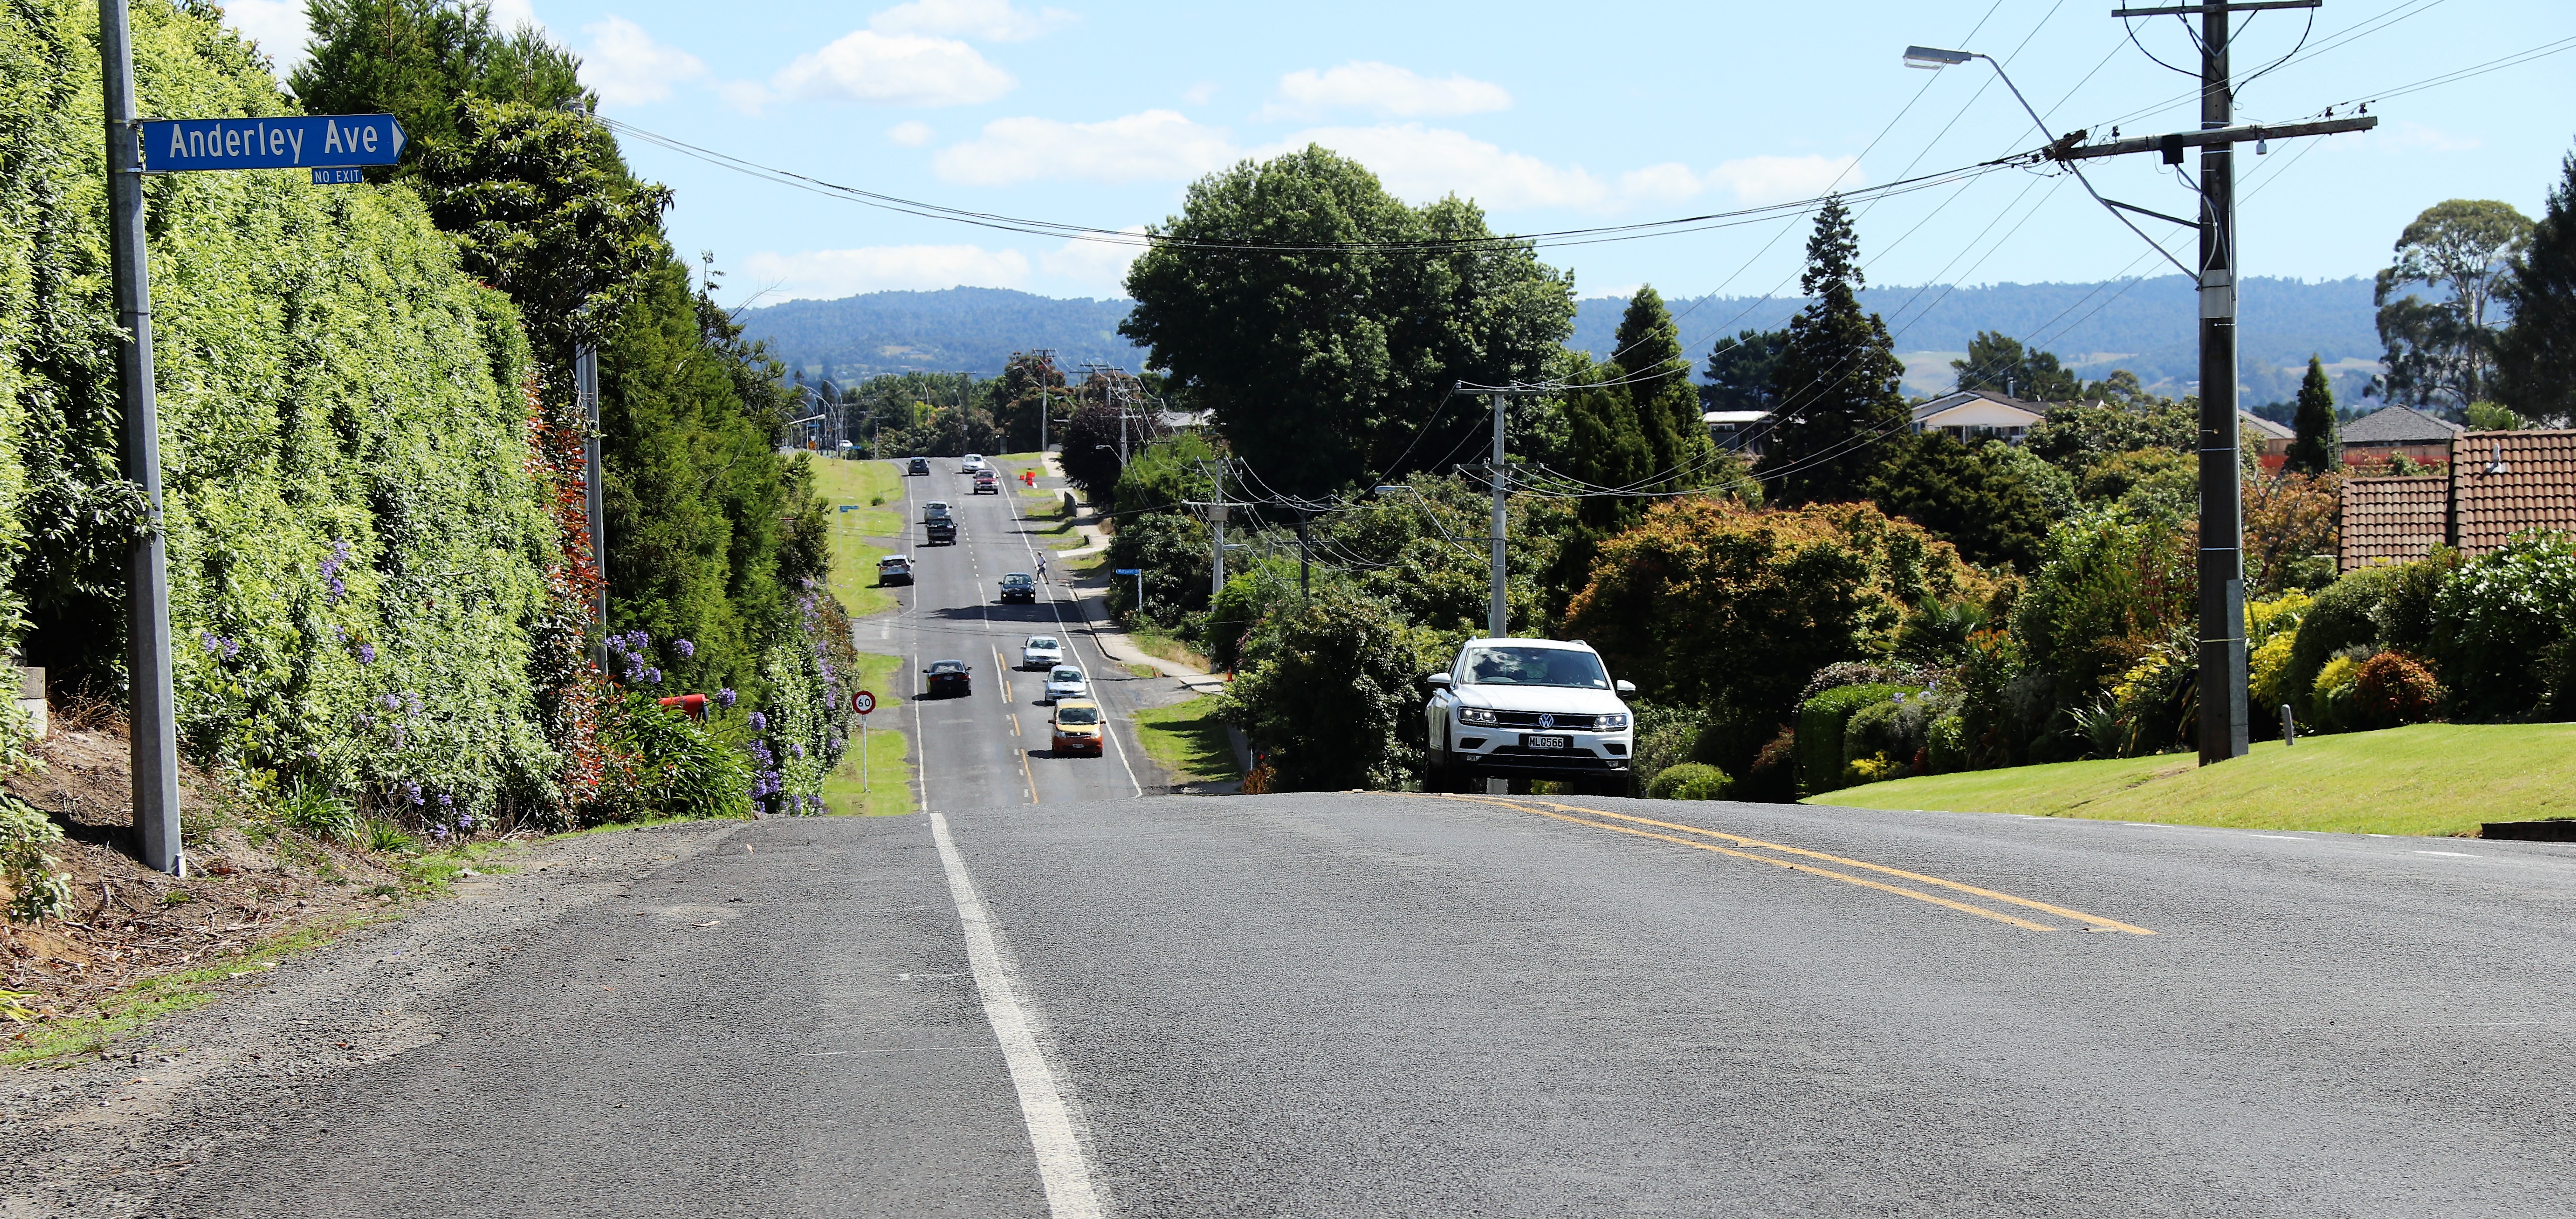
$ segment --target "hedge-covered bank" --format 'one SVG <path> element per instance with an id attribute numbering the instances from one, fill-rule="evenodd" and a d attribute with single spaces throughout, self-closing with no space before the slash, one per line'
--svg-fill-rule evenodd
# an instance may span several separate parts
<path id="1" fill-rule="evenodd" d="M 551 531 L 528 455 L 530 353 L 510 301 L 461 274 L 451 245 L 407 188 L 315 187 L 289 170 L 159 176 L 146 185 L 179 709 L 192 756 L 311 777 L 348 792 L 419 791 L 465 817 L 548 797 L 556 759 L 539 728 L 529 674 L 529 626 L 543 604 Z M 26 620 L 25 652 L 65 684 L 121 686 L 124 542 L 140 521 L 117 469 L 114 323 L 106 258 L 95 6 L 52 0 L 0 13 L 0 229 L 15 233 L 0 280 L 0 342 L 19 430 L 0 444 L 30 490 L 15 519 L 34 526 L 8 585 L 8 610 Z M 144 113 L 271 114 L 293 110 L 249 50 L 208 15 L 146 3 L 134 8 L 136 79 Z"/>

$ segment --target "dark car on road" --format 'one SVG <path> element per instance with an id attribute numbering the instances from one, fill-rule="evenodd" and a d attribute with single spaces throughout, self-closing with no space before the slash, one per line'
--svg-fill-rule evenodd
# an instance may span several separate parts
<path id="1" fill-rule="evenodd" d="M 1034 578 L 1030 574 L 1016 572 L 1006 574 L 1000 582 L 1000 600 L 1004 603 L 1034 603 L 1036 599 Z"/>
<path id="2" fill-rule="evenodd" d="M 971 669 L 963 660 L 946 659 L 935 661 L 924 671 L 927 696 L 932 698 L 971 695 Z"/>
<path id="3" fill-rule="evenodd" d="M 931 472 L 928 460 L 923 457 L 915 457 L 910 459 L 907 469 L 907 476 L 927 476 Z"/>

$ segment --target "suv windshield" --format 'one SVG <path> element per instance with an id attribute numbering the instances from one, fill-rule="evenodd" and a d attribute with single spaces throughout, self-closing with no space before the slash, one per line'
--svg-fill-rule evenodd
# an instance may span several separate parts
<path id="1" fill-rule="evenodd" d="M 1079 669 L 1071 667 L 1057 667 L 1050 674 L 1050 681 L 1062 683 L 1067 682 L 1081 682 L 1082 674 Z"/>
<path id="2" fill-rule="evenodd" d="M 1067 707 L 1058 712 L 1057 719 L 1060 724 L 1072 726 L 1090 726 L 1098 723 L 1098 709 L 1090 707 Z"/>
<path id="3" fill-rule="evenodd" d="M 1054 650 L 1058 648 L 1058 642 L 1053 637 L 1030 637 L 1023 647 L 1034 650 Z"/>
<path id="4" fill-rule="evenodd" d="M 1461 669 L 1468 683 L 1606 689 L 1610 686 L 1598 658 L 1590 652 L 1555 648 L 1500 646 L 1472 648 L 1467 652 Z"/>

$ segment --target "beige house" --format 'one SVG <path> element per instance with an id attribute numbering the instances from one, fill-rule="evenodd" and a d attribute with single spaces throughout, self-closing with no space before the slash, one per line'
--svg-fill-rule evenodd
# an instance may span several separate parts
<path id="1" fill-rule="evenodd" d="M 1924 402 L 1913 409 L 1911 422 L 1914 432 L 1941 431 L 1964 443 L 2000 438 L 2010 444 L 2020 445 L 2030 427 L 2042 421 L 2044 406 L 1990 391 L 1958 391 Z"/>

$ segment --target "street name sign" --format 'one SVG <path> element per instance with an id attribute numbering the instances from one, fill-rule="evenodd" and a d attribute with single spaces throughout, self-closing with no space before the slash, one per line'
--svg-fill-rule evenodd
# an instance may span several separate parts
<path id="1" fill-rule="evenodd" d="M 408 138 L 392 115 L 327 115 L 207 119 L 147 120 L 141 123 L 144 173 L 250 169 L 301 168 L 325 169 L 395 164 Z M 313 180 L 324 183 L 326 177 L 317 171 Z M 328 181 L 345 180 L 335 174 Z"/>

